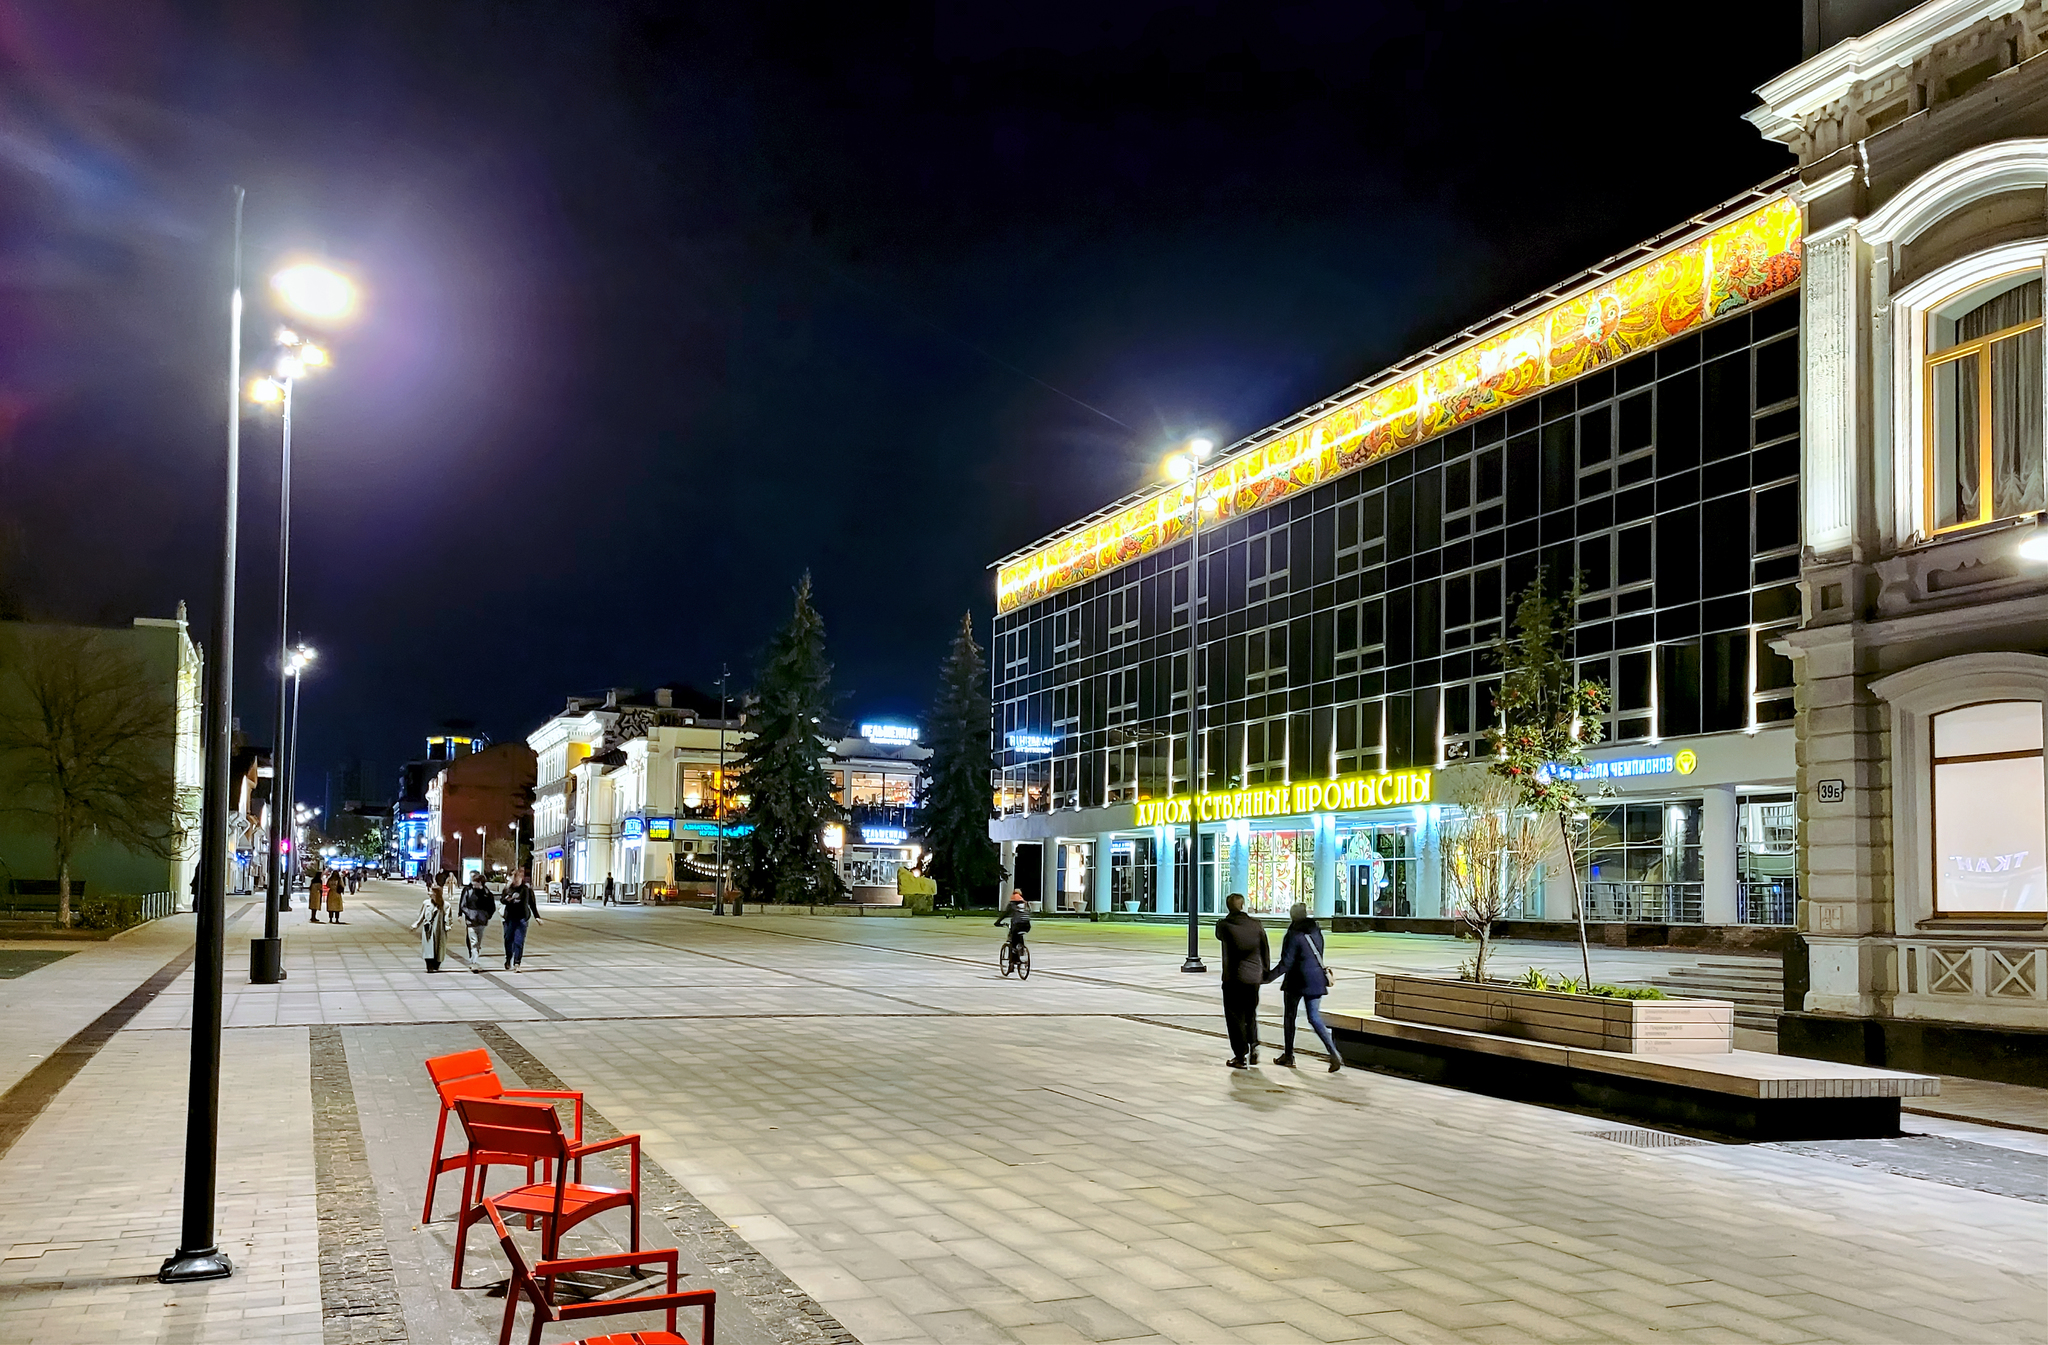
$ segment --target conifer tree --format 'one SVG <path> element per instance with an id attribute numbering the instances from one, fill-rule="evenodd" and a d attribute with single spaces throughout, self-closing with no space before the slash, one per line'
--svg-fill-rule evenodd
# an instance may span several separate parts
<path id="1" fill-rule="evenodd" d="M 998 848 L 988 835 L 992 811 L 992 716 L 983 654 L 975 639 L 971 612 L 963 620 L 941 669 L 939 690 L 926 725 L 926 744 L 932 753 L 923 766 L 919 787 L 920 821 L 928 857 L 924 871 L 954 905 L 967 905 L 975 894 L 1002 881 Z"/>
<path id="2" fill-rule="evenodd" d="M 737 877 L 742 891 L 755 900 L 794 903 L 839 900 L 847 894 L 830 850 L 824 844 L 823 828 L 846 817 L 834 798 L 823 763 L 829 749 L 825 726 L 831 710 L 830 667 L 824 656 L 824 625 L 811 603 L 811 580 L 807 571 L 796 590 L 793 616 L 770 643 L 743 711 L 744 738 L 734 764 L 737 791 L 745 797 L 739 820 L 751 827 L 740 847 Z"/>

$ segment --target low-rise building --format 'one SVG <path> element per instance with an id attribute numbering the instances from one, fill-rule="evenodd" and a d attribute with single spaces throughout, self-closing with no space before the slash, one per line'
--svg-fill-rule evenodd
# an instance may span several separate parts
<path id="1" fill-rule="evenodd" d="M 535 753 L 525 743 L 495 744 L 454 756 L 425 783 L 427 836 L 434 847 L 433 868 L 463 874 L 476 870 L 509 871 L 520 864 L 520 844 L 530 817 L 535 773 Z"/>

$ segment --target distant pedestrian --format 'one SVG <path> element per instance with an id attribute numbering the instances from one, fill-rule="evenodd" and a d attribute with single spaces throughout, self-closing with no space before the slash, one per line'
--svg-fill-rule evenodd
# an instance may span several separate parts
<path id="1" fill-rule="evenodd" d="M 1271 962 L 1269 943 L 1262 923 L 1244 912 L 1245 899 L 1242 893 L 1230 893 L 1226 899 L 1228 914 L 1216 923 L 1214 931 L 1222 947 L 1222 993 L 1225 1017 L 1233 1052 L 1228 1066 L 1239 1069 L 1258 1064 L 1257 1013 L 1260 987 L 1266 979 Z"/>
<path id="2" fill-rule="evenodd" d="M 616 901 L 616 887 L 612 873 L 608 872 L 605 881 L 602 894 L 601 905 L 613 905 Z"/>
<path id="3" fill-rule="evenodd" d="M 1342 1069 L 1342 1060 L 1330 1029 L 1320 1016 L 1319 1002 L 1329 991 L 1329 977 L 1324 955 L 1325 942 L 1322 929 L 1303 903 L 1292 905 L 1291 922 L 1284 937 L 1280 964 L 1267 974 L 1266 981 L 1280 980 L 1284 997 L 1283 1052 L 1275 1064 L 1293 1067 L 1297 1009 L 1305 1004 L 1308 1021 L 1328 1051 L 1330 1073 Z"/>
<path id="4" fill-rule="evenodd" d="M 322 899 L 322 876 L 316 869 L 308 880 L 307 901 L 311 923 L 319 923 L 321 919 Z M 298 876 L 294 874 L 287 881 L 287 885 Z"/>
<path id="5" fill-rule="evenodd" d="M 444 957 L 449 920 L 449 915 L 443 889 L 429 886 L 428 894 L 423 900 L 419 914 L 411 928 L 421 933 L 421 953 L 428 973 L 437 972 Z"/>
<path id="6" fill-rule="evenodd" d="M 535 896 L 524 869 L 518 869 L 500 899 L 502 904 L 504 964 L 506 969 L 518 972 L 523 970 L 521 964 L 528 921 L 539 919 Z"/>
<path id="7" fill-rule="evenodd" d="M 471 971 L 480 974 L 484 969 L 480 964 L 484 948 L 484 932 L 495 911 L 496 902 L 479 873 L 473 876 L 462 892 L 460 900 L 460 911 L 465 924 L 466 948 Z"/>
<path id="8" fill-rule="evenodd" d="M 344 907 L 345 881 L 343 873 L 339 870 L 329 871 L 326 886 L 326 905 L 329 923 L 334 924 L 345 923 L 340 918 Z"/>

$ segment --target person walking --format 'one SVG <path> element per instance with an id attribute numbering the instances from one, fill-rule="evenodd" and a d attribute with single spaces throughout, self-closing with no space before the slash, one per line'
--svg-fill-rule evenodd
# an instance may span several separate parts
<path id="1" fill-rule="evenodd" d="M 503 926 L 502 933 L 505 968 L 516 972 L 522 971 L 523 948 L 529 920 L 538 920 L 537 901 L 524 868 L 516 871 L 501 897 Z"/>
<path id="2" fill-rule="evenodd" d="M 307 901 L 311 923 L 320 923 L 322 904 L 322 876 L 316 869 L 309 879 L 307 891 Z"/>
<path id="3" fill-rule="evenodd" d="M 1240 893 L 1230 893 L 1226 899 L 1228 913 L 1213 928 L 1222 946 L 1222 994 L 1225 1018 L 1234 1056 L 1227 1062 L 1232 1069 L 1258 1065 L 1257 1013 L 1260 987 L 1266 980 L 1271 961 L 1270 948 L 1263 925 L 1244 911 L 1245 897 Z"/>
<path id="4" fill-rule="evenodd" d="M 1275 1061 L 1277 1065 L 1295 1067 L 1294 1046 L 1297 1010 L 1305 1004 L 1308 1022 L 1325 1046 L 1329 1056 L 1329 1072 L 1340 1071 L 1343 1062 L 1331 1032 L 1319 1013 L 1319 1002 L 1328 992 L 1330 979 L 1324 956 L 1324 934 L 1304 903 L 1295 903 L 1291 910 L 1291 922 L 1284 937 L 1280 964 L 1267 974 L 1266 981 L 1280 980 L 1284 999 L 1283 1052 Z"/>
<path id="5" fill-rule="evenodd" d="M 438 972 L 445 953 L 449 916 L 443 888 L 429 887 L 416 919 L 411 927 L 421 933 L 421 953 L 428 973 Z"/>
<path id="6" fill-rule="evenodd" d="M 329 923 L 334 924 L 346 923 L 340 918 L 344 907 L 345 879 L 342 871 L 336 869 L 329 872 L 326 885 L 326 905 Z"/>
<path id="7" fill-rule="evenodd" d="M 616 888 L 613 874 L 608 872 L 604 884 L 601 904 L 607 906 L 614 905 L 616 901 Z"/>
<path id="8" fill-rule="evenodd" d="M 480 974 L 484 969 L 480 964 L 484 949 L 484 932 L 495 912 L 496 902 L 479 873 L 473 876 L 461 893 L 460 911 L 465 923 L 466 949 L 471 971 Z"/>

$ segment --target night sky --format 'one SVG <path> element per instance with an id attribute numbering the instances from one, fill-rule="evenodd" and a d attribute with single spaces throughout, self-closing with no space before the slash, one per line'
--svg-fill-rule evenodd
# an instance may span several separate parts
<path id="1" fill-rule="evenodd" d="M 317 252 L 345 264 L 367 287 L 363 316 L 335 344 L 337 367 L 301 385 L 297 411 L 293 627 L 323 654 L 304 702 L 302 793 L 353 755 L 387 779 L 444 720 L 471 720 L 497 740 L 523 737 L 574 692 L 749 674 L 801 571 L 813 572 L 848 715 L 918 714 L 962 611 L 987 635 L 994 559 L 1137 486 L 1181 437 L 1230 441 L 1763 179 L 1789 161 L 1741 120 L 1757 84 L 1798 60 L 1798 5 L 1720 4 L 1667 26 L 1648 5 L 1092 3 L 883 7 L 367 0 L 351 3 L 0 2 L 0 606 L 27 617 L 124 623 L 188 601 L 202 638 L 212 620 L 224 427 L 228 186 L 247 186 L 248 360 L 269 357 L 263 280 L 286 253 Z M 276 424 L 245 419 L 238 714 L 255 739 L 268 742 L 275 628 Z"/>

